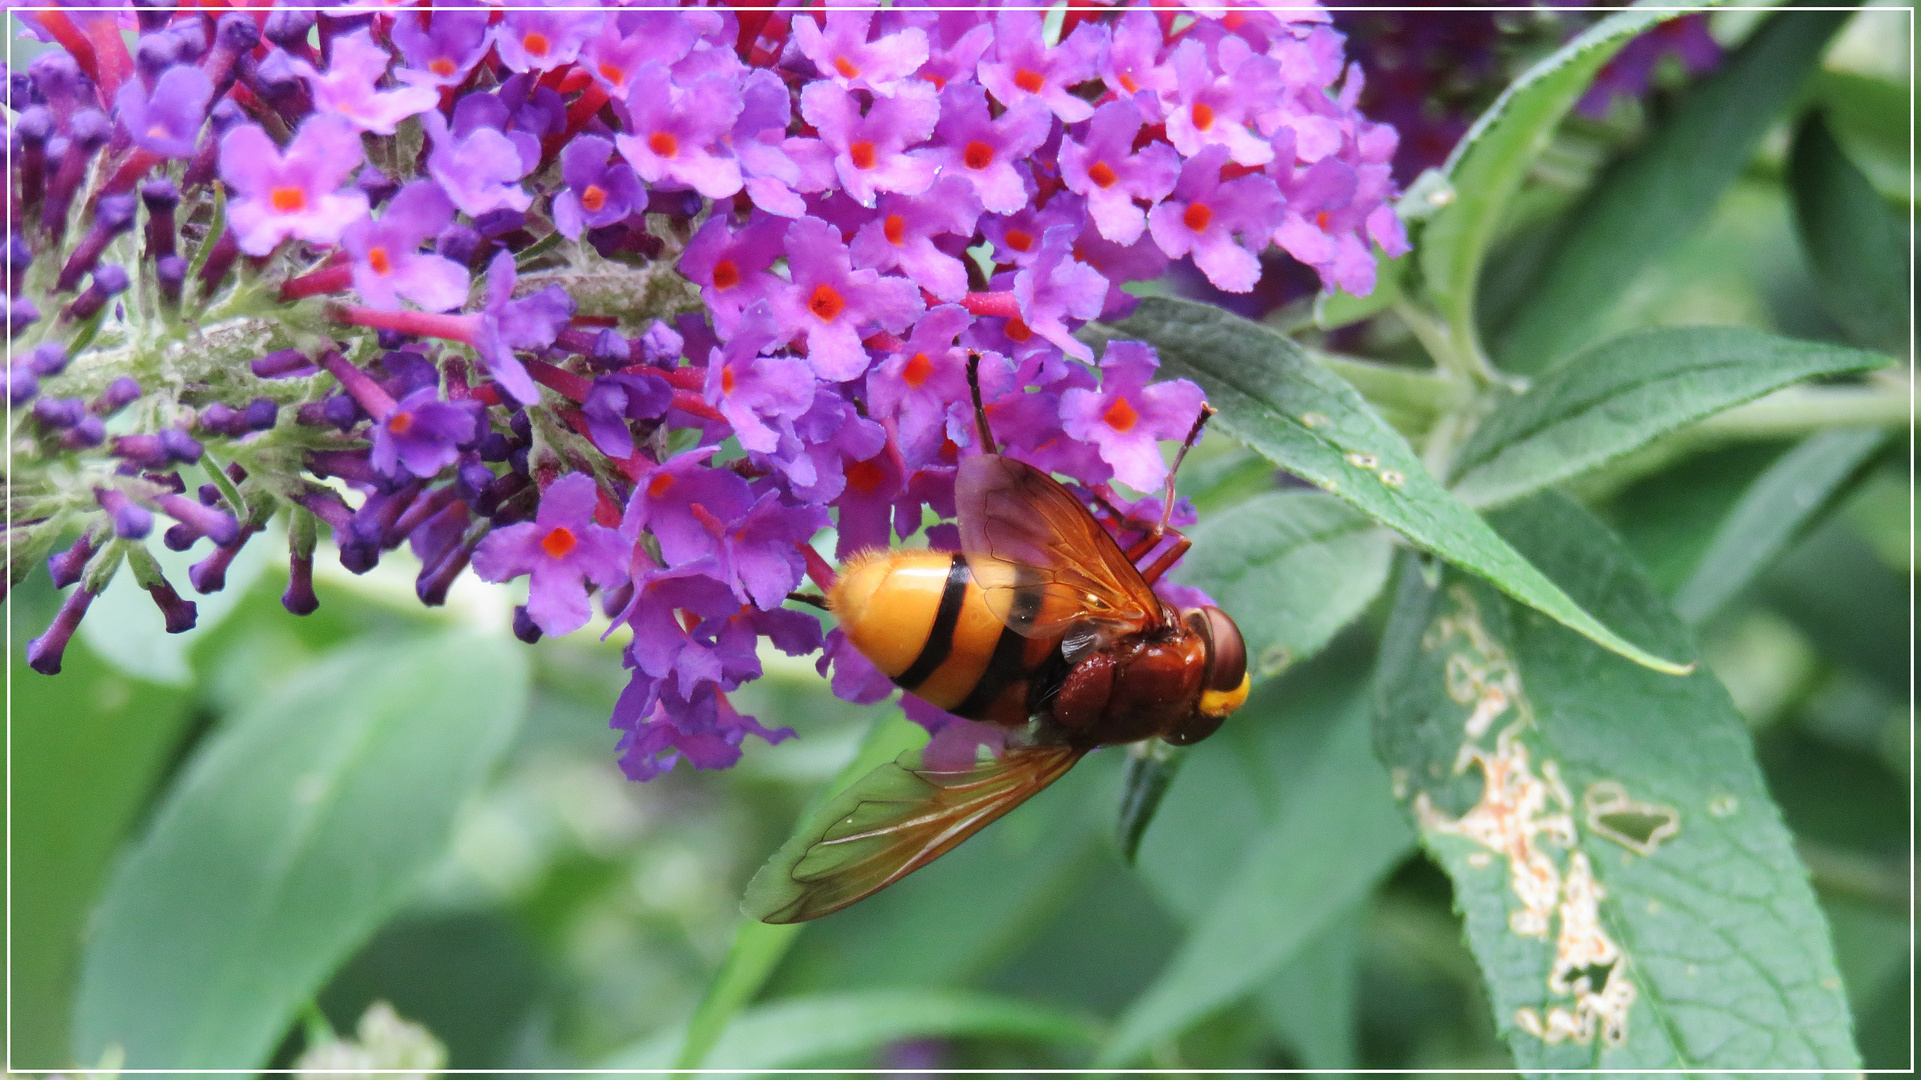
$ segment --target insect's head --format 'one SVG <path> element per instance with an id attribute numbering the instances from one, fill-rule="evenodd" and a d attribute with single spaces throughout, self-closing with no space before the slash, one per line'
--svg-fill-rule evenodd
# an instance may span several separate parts
<path id="1" fill-rule="evenodd" d="M 1246 666 L 1246 646 L 1237 625 L 1224 611 L 1210 605 L 1186 610 L 1183 614 L 1184 621 L 1207 643 L 1207 668 L 1197 712 L 1202 717 L 1213 719 L 1224 717 L 1240 707 L 1247 699 L 1250 682 Z"/>

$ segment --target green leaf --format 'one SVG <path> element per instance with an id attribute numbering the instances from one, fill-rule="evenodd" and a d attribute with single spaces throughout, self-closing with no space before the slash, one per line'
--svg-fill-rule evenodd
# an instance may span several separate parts
<path id="1" fill-rule="evenodd" d="M 1627 664 L 1451 570 L 1431 584 L 1409 566 L 1384 643 L 1376 690 L 1376 742 L 1429 852 L 1451 876 L 1471 947 L 1485 976 L 1495 1021 L 1521 1070 L 1859 1068 L 1827 927 L 1755 760 L 1747 730 L 1723 687 L 1705 670 L 1677 680 Z M 1495 521 L 1514 542 L 1604 616 L 1673 654 L 1690 654 L 1689 636 L 1606 526 L 1566 497 L 1548 493 L 1504 511 Z"/>
<path id="2" fill-rule="evenodd" d="M 1811 113 L 1801 124 L 1789 154 L 1788 177 L 1798 231 L 1814 277 L 1821 306 L 1859 343 L 1891 351 L 1906 345 L 1912 298 L 1908 285 L 1909 250 L 1905 225 L 1883 201 L 1865 176 L 1846 156 L 1820 113 Z"/>
<path id="3" fill-rule="evenodd" d="M 447 635 L 350 647 L 306 668 L 257 705 L 232 719 L 198 751 L 108 885 L 85 957 L 75 1024 L 75 1059 L 93 1062 L 110 1046 L 123 1046 L 129 1067 L 252 1069 L 264 1065 L 293 1018 L 339 965 L 403 904 L 446 847 L 456 811 L 490 774 L 524 716 L 528 689 L 526 653 L 510 640 Z"/>
<path id="4" fill-rule="evenodd" d="M 1674 612 L 1691 625 L 1704 621 L 1770 565 L 1811 520 L 1828 507 L 1888 438 L 1881 430 L 1839 430 L 1810 437 L 1770 467 L 1744 493 L 1719 526 L 1694 571 L 1674 596 Z"/>
<path id="5" fill-rule="evenodd" d="M 1679 12 L 1621 11 L 1604 18 L 1518 77 L 1475 123 L 1456 146 L 1444 168 L 1446 180 L 1440 205 L 1420 229 L 1417 248 L 1424 290 L 1441 314 L 1456 347 L 1480 352 L 1476 314 L 1476 291 L 1486 253 L 1510 199 L 1563 118 L 1586 91 L 1595 73 L 1632 37 Z"/>
<path id="6" fill-rule="evenodd" d="M 791 947 L 805 923 L 772 925 L 744 918 L 720 971 L 714 976 L 688 1025 L 673 1064 L 676 1069 L 700 1068 L 734 1017 L 757 995 Z M 925 730 L 899 715 L 878 721 L 854 759 L 844 767 L 814 805 L 823 805 L 876 767 L 927 741 Z M 814 813 L 811 808 L 800 820 L 808 821 Z"/>
<path id="7" fill-rule="evenodd" d="M 1215 425 L 1276 463 L 1337 496 L 1431 552 L 1487 578 L 1509 593 L 1620 654 L 1659 670 L 1677 672 L 1683 669 L 1622 639 L 1569 599 L 1562 589 L 1519 555 L 1467 506 L 1445 490 L 1424 467 L 1403 438 L 1371 409 L 1351 384 L 1309 359 L 1295 343 L 1250 321 L 1202 303 L 1149 296 L 1123 323 L 1090 326 L 1082 333 L 1091 339 L 1138 338 L 1156 345 L 1166 373 L 1197 381 L 1219 414 Z"/>
<path id="8" fill-rule="evenodd" d="M 1795 98 L 1806 75 L 1815 68 L 1829 38 L 1850 16 L 1845 11 L 1789 11 L 1774 13 L 1718 70 L 1695 86 L 1638 148 L 1602 173 L 1584 202 L 1573 211 L 1550 256 L 1509 326 L 1497 338 L 1496 358 L 1506 369 L 1538 372 L 1592 340 L 1597 325 L 1645 267 L 1658 260 L 1708 218 L 1724 190 L 1750 162 L 1769 127 Z"/>
<path id="9" fill-rule="evenodd" d="M 1099 1064 L 1118 1067 L 1134 1061 L 1152 1047 L 1260 987 L 1371 892 L 1378 880 L 1404 856 L 1413 838 L 1389 799 L 1387 778 L 1369 748 L 1366 695 L 1353 692 L 1331 722 L 1335 725 L 1298 791 L 1290 795 L 1280 814 L 1251 842 L 1239 864 L 1162 974 L 1125 1012 L 1098 1058 Z"/>
<path id="10" fill-rule="evenodd" d="M 1089 1020 L 1025 1000 L 966 991 L 902 988 L 804 997 L 764 1005 L 735 1017 L 706 1058 L 711 1067 L 737 1075 L 808 1066 L 825 1058 L 866 1053 L 898 1040 L 930 1037 L 1020 1039 L 1074 1047 L 1090 1045 L 1097 1036 Z M 666 1069 L 681 1057 L 678 1032 L 631 1047 L 600 1064 L 602 1069 Z"/>
<path id="11" fill-rule="evenodd" d="M 11 911 L 11 1064 L 21 1072 L 70 1067 L 67 1038 L 86 920 L 120 843 L 139 815 L 189 720 L 188 698 L 179 691 L 130 679 L 106 664 L 81 642 L 67 647 L 60 676 L 46 677 L 29 670 L 18 652 L 11 670 Z M 25 645 L 24 623 L 16 623 L 16 642 Z"/>
<path id="12" fill-rule="evenodd" d="M 1392 549 L 1391 536 L 1365 515 L 1333 497 L 1316 492 L 1290 491 L 1261 495 L 1200 523 L 1187 533 L 1193 544 L 1178 573 L 1182 582 L 1202 588 L 1231 610 L 1247 646 L 1250 670 L 1257 678 L 1270 677 L 1319 650 L 1333 635 L 1356 617 L 1384 586 Z"/>
<path id="13" fill-rule="evenodd" d="M 1335 919 L 1328 929 L 1301 950 L 1260 995 L 1260 1003 L 1271 1024 L 1307 1070 L 1337 1072 L 1354 1068 L 1358 1039 L 1356 997 L 1366 912 L 1362 904 Z"/>
<path id="14" fill-rule="evenodd" d="M 1708 327 L 1651 328 L 1622 335 L 1572 356 L 1536 381 L 1528 392 L 1503 403 L 1479 425 L 1457 456 L 1453 492 L 1470 505 L 1484 507 L 1509 502 L 1617 458 L 1687 424 L 1805 379 L 1863 371 L 1888 365 L 1887 357 L 1840 346 L 1794 340 L 1745 329 Z"/>

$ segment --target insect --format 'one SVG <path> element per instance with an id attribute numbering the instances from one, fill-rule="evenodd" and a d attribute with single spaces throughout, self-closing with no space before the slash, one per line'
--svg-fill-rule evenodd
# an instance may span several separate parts
<path id="1" fill-rule="evenodd" d="M 1244 639 L 1230 617 L 1214 606 L 1176 610 L 1150 588 L 1190 545 L 1163 517 L 1126 550 L 1075 495 L 1043 471 L 998 453 L 980 398 L 977 356 L 968 366 L 981 454 L 961 460 L 956 481 L 961 553 L 898 549 L 856 556 L 845 565 L 824 599 L 852 644 L 901 687 L 959 716 L 1026 730 L 1026 738 L 992 761 L 954 770 L 925 767 L 917 750 L 877 768 L 810 816 L 752 880 L 742 907 L 749 916 L 771 923 L 801 922 L 837 911 L 923 867 L 1059 778 L 1092 748 L 1158 737 L 1182 746 L 1208 737 L 1248 693 Z M 1211 412 L 1205 408 L 1180 451 L 1183 458 Z M 1174 542 L 1143 570 L 1136 565 L 1171 536 Z M 1174 504 L 1171 472 L 1164 507 Z"/>

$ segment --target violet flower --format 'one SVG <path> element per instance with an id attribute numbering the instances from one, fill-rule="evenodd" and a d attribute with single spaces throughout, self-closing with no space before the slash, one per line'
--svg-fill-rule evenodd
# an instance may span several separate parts
<path id="1" fill-rule="evenodd" d="M 379 219 L 363 218 L 344 230 L 340 245 L 352 256 L 353 284 L 363 301 L 375 308 L 396 309 L 402 297 L 429 311 L 446 311 L 462 305 L 468 296 L 471 276 L 464 267 L 439 255 L 420 251 L 423 242 L 443 230 L 452 219 L 453 205 L 435 184 L 416 181 L 396 193 Z"/>
<path id="2" fill-rule="evenodd" d="M 335 38 L 331 47 L 331 61 L 324 75 L 304 60 L 292 60 L 292 69 L 306 80 L 313 96 L 314 107 L 319 113 L 343 116 L 360 131 L 390 136 L 402 120 L 438 106 L 439 94 L 432 86 L 416 85 L 385 91 L 378 89 L 391 58 L 387 51 L 373 43 L 371 32 L 365 30 Z"/>
<path id="3" fill-rule="evenodd" d="M 1166 479 L 1167 467 L 1159 448 L 1160 441 L 1184 438 L 1200 413 L 1204 398 L 1199 387 L 1183 379 L 1151 384 L 1147 383 L 1159 364 L 1153 349 L 1141 342 L 1119 341 L 1109 343 L 1100 361 L 1102 380 L 1099 390 L 1067 389 L 1061 397 L 1062 427 L 1069 436 L 1094 444 L 1119 481 L 1139 491 L 1157 491 Z"/>
<path id="4" fill-rule="evenodd" d="M 150 96 L 137 80 L 124 84 L 114 99 L 119 120 L 138 147 L 168 157 L 182 158 L 194 156 L 213 90 L 212 82 L 197 66 L 179 64 L 167 68 L 155 82 Z"/>
<path id="5" fill-rule="evenodd" d="M 530 576 L 528 613 L 545 635 L 564 635 L 586 624 L 591 614 L 586 585 L 590 581 L 606 590 L 626 582 L 631 545 L 622 542 L 618 532 L 593 521 L 598 498 L 594 480 L 583 473 L 570 473 L 554 481 L 542 494 L 535 519 L 489 532 L 473 553 L 472 566 L 484 581 L 507 581 L 525 574 Z"/>
<path id="6" fill-rule="evenodd" d="M 241 124 L 229 131 L 220 142 L 220 173 L 235 196 L 228 208 L 228 221 L 243 252 L 263 256 L 288 237 L 323 243 L 334 243 L 348 225 L 368 213 L 366 194 L 340 186 L 364 159 L 360 139 L 346 123 L 328 115 L 314 115 L 303 124 L 284 155 L 257 124 Z"/>

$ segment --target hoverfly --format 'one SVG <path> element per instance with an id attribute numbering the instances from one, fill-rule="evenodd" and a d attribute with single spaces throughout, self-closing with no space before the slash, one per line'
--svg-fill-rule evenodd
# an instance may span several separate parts
<path id="1" fill-rule="evenodd" d="M 981 454 L 961 460 L 956 481 L 961 553 L 894 549 L 857 555 L 844 566 L 824 599 L 851 643 L 902 688 L 958 716 L 1028 730 L 1027 738 L 994 760 L 952 770 L 924 767 L 916 750 L 869 773 L 814 814 L 756 875 L 742 904 L 747 915 L 771 923 L 801 922 L 829 914 L 877 892 L 938 857 L 1055 781 L 1093 748 L 1158 737 L 1181 746 L 1209 737 L 1248 694 L 1244 639 L 1232 619 L 1214 606 L 1177 610 L 1157 597 L 1151 586 L 1186 550 L 1190 542 L 1166 525 L 1174 494 L 1171 472 L 1162 518 L 1125 551 L 1081 500 L 1043 471 L 998 453 L 980 399 L 977 356 L 968 365 Z M 1174 464 L 1177 470 L 1212 410 L 1204 407 Z M 1175 542 L 1144 570 L 1136 566 L 1170 536 Z"/>

